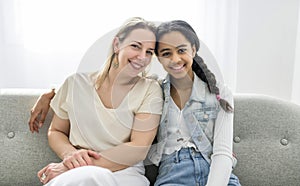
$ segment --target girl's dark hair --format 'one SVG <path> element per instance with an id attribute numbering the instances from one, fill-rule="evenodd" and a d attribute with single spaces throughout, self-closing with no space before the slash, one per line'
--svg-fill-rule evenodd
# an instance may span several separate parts
<path id="1" fill-rule="evenodd" d="M 184 35 L 189 42 L 191 43 L 191 46 L 195 46 L 197 52 L 199 50 L 200 46 L 200 42 L 198 37 L 196 33 L 192 27 L 186 22 L 181 20 L 174 20 L 169 22 L 165 22 L 158 26 L 156 33 L 156 41 L 157 39 L 155 50 L 156 56 L 158 53 L 158 47 L 160 38 L 165 34 L 169 33 L 173 31 L 177 31 Z M 215 76 L 208 68 L 201 57 L 196 53 L 195 57 L 193 59 L 192 69 L 199 78 L 206 83 L 207 83 L 210 93 L 214 93 L 222 108 L 227 112 L 233 112 L 233 109 L 231 105 L 225 100 L 220 97 L 220 93 L 219 89 L 216 84 L 216 81 Z"/>

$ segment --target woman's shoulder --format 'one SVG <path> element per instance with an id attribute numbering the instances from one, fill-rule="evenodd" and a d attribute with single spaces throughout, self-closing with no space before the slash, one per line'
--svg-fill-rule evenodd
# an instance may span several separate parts
<path id="1" fill-rule="evenodd" d="M 162 93 L 162 89 L 158 81 L 154 79 L 145 77 L 141 77 L 141 78 L 138 83 L 136 88 L 134 89 L 141 94 L 143 93 L 147 95 L 148 94 L 155 94 L 161 95 Z"/>
<path id="2" fill-rule="evenodd" d="M 99 72 L 77 72 L 70 74 L 67 78 L 66 80 L 69 82 L 92 82 L 97 76 Z"/>
<path id="3" fill-rule="evenodd" d="M 143 86 L 150 87 L 160 87 L 160 84 L 158 80 L 151 77 L 141 77 L 140 82 Z"/>

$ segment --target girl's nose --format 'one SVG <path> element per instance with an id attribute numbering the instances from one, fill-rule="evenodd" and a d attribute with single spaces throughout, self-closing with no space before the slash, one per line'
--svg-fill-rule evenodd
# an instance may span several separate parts
<path id="1" fill-rule="evenodd" d="M 172 57 L 171 61 L 175 63 L 179 62 L 180 60 L 181 62 L 181 59 L 179 55 L 175 54 L 172 56 Z"/>

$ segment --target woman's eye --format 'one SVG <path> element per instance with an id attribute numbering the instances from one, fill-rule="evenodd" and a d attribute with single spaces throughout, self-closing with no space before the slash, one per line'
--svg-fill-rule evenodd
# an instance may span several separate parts
<path id="1" fill-rule="evenodd" d="M 152 56 L 153 54 L 153 52 L 151 51 L 147 51 L 146 53 Z"/>
<path id="2" fill-rule="evenodd" d="M 141 48 L 140 47 L 139 45 L 135 44 L 131 44 L 131 47 L 137 49 Z"/>

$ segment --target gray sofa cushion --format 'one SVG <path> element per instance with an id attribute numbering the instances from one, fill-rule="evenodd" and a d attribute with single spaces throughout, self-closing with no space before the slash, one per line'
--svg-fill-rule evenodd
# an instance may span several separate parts
<path id="1" fill-rule="evenodd" d="M 238 163 L 234 172 L 240 179 L 243 186 L 275 185 L 290 186 L 300 185 L 300 161 L 299 157 L 300 153 L 300 107 L 288 102 L 270 97 L 259 95 L 235 95 L 234 140 L 234 150 L 238 158 Z M 29 112 L 38 97 L 44 90 L 0 90 L 0 127 L 1 131 L 0 142 L 1 146 L 0 157 L 0 186 L 7 186 L 26 185 L 30 186 L 41 185 L 36 175 L 38 170 L 48 163 L 53 162 L 58 162 L 59 160 L 49 147 L 47 140 L 47 131 L 51 118 L 52 112 L 47 118 L 45 126 L 41 129 L 39 134 L 32 134 L 29 130 L 28 126 Z M 157 168 L 153 166 L 148 166 L 146 170 L 147 177 L 153 182 L 155 179 Z"/>

